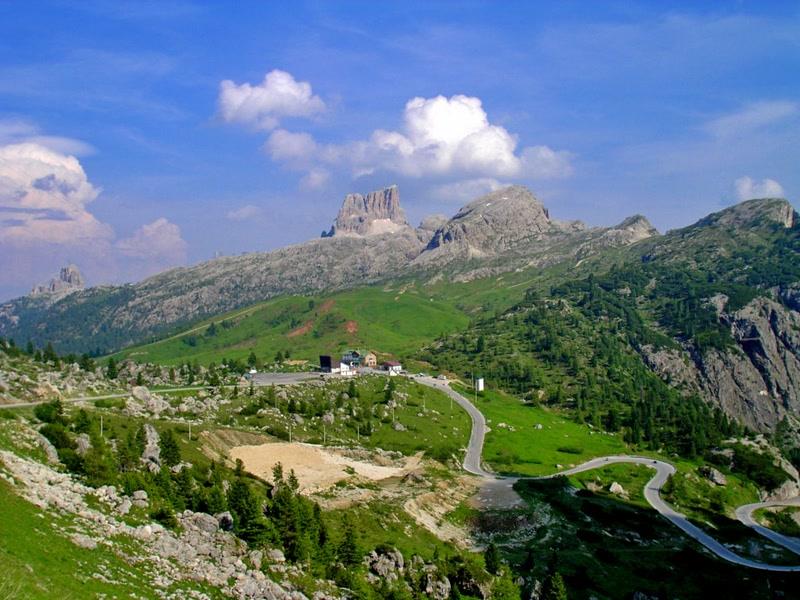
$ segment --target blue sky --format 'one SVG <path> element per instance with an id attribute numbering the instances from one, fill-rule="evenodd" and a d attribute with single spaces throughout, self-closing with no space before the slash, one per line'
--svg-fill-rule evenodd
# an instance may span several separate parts
<path id="1" fill-rule="evenodd" d="M 402 202 L 413 223 L 432 212 L 452 214 L 471 197 L 504 183 L 526 183 L 556 216 L 606 226 L 634 213 L 644 213 L 661 231 L 690 223 L 705 214 L 749 196 L 782 195 L 794 201 L 800 188 L 799 154 L 800 106 L 800 9 L 796 3 L 768 2 L 704 3 L 366 2 L 238 2 L 234 3 L 0 2 L 0 299 L 23 294 L 69 259 L 79 263 L 91 284 L 134 280 L 173 265 L 195 263 L 215 255 L 270 249 L 315 237 L 330 224 L 345 193 L 399 184 Z"/>

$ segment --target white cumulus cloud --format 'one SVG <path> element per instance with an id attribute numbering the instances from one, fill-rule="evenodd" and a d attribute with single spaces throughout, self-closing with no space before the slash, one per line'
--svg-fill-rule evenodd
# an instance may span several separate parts
<path id="1" fill-rule="evenodd" d="M 493 178 L 477 178 L 458 181 L 450 183 L 437 185 L 432 190 L 433 196 L 438 200 L 450 202 L 466 202 L 501 188 L 507 185 Z"/>
<path id="2" fill-rule="evenodd" d="M 323 168 L 316 167 L 309 170 L 307 174 L 300 180 L 300 188 L 307 190 L 313 190 L 320 189 L 326 185 L 330 178 L 330 172 Z"/>
<path id="3" fill-rule="evenodd" d="M 18 294 L 49 277 L 69 260 L 78 263 L 90 281 L 131 281 L 186 261 L 186 245 L 179 228 L 165 219 L 159 219 L 139 229 L 132 237 L 115 242 L 114 228 L 94 217 L 90 209 L 102 191 L 90 182 L 80 162 L 76 157 L 33 141 L 0 145 L 0 290 L 9 294 Z M 18 139 L 32 132 L 22 124 L 17 124 L 15 130 L 6 123 L 0 133 Z"/>
<path id="4" fill-rule="evenodd" d="M 230 80 L 221 81 L 218 104 L 220 114 L 226 122 L 242 124 L 268 130 L 276 128 L 284 117 L 310 117 L 326 110 L 326 105 L 319 96 L 313 94 L 311 85 L 307 82 L 297 81 L 290 73 L 276 69 L 266 74 L 264 80 L 256 85 L 245 83 L 238 85 Z"/>
<path id="5" fill-rule="evenodd" d="M 179 226 L 162 217 L 142 226 L 134 232 L 132 236 L 119 240 L 116 244 L 117 249 L 124 255 L 132 258 L 145 259 L 171 265 L 184 262 L 186 258 L 187 243 L 183 240 Z"/>
<path id="6" fill-rule="evenodd" d="M 356 177 L 380 171 L 395 172 L 414 178 L 466 176 L 471 179 L 486 178 L 523 178 L 542 179 L 567 177 L 572 173 L 571 154 L 565 151 L 556 151 L 546 146 L 518 147 L 517 137 L 502 126 L 491 123 L 479 98 L 462 95 L 449 97 L 413 98 L 406 103 L 403 115 L 403 126 L 400 131 L 376 129 L 368 139 L 328 145 L 318 144 L 309 133 L 292 133 L 279 129 L 274 131 L 265 144 L 265 151 L 275 160 L 296 168 L 308 168 L 308 164 L 348 167 Z"/>
<path id="7" fill-rule="evenodd" d="M 264 150 L 268 153 L 273 160 L 281 162 L 304 162 L 313 158 L 318 151 L 318 145 L 310 134 L 306 133 L 294 133 L 281 129 L 277 129 L 271 133 L 264 146 Z"/>
<path id="8" fill-rule="evenodd" d="M 91 184 L 78 160 L 72 156 L 64 155 L 38 144 L 27 142 L 0 147 L 0 235 L 5 243 L 34 243 L 41 241 L 57 244 L 79 245 L 112 238 L 114 233 L 109 226 L 98 221 L 85 207 L 98 196 L 100 190 Z"/>
<path id="9" fill-rule="evenodd" d="M 735 180 L 734 187 L 739 201 L 756 198 L 772 198 L 784 196 L 784 189 L 777 181 L 767 178 L 757 181 L 748 176 L 744 176 Z"/>

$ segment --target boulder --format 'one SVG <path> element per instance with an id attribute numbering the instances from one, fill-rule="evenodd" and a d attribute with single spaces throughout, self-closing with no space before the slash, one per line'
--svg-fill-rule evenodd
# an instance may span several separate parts
<path id="1" fill-rule="evenodd" d="M 131 394 L 133 398 L 142 403 L 147 403 L 151 398 L 150 392 L 147 387 L 143 386 L 136 386 L 131 389 Z"/>
<path id="2" fill-rule="evenodd" d="M 373 550 L 364 558 L 364 562 L 369 571 L 383 580 L 392 581 L 399 579 L 403 573 L 405 568 L 405 564 L 403 556 L 396 548 L 378 550 Z"/>
<path id="3" fill-rule="evenodd" d="M 720 486 L 724 486 L 728 483 L 725 475 L 715 468 L 709 466 L 703 465 L 698 470 L 702 476 L 716 485 Z"/>
<path id="4" fill-rule="evenodd" d="M 392 425 L 392 428 L 396 431 L 401 432 L 406 431 L 406 427 L 396 420 Z"/>
<path id="5" fill-rule="evenodd" d="M 132 501 L 128 498 L 124 498 L 121 502 L 116 508 L 116 512 L 121 515 L 127 515 L 130 511 L 132 507 Z"/>
<path id="6" fill-rule="evenodd" d="M 58 452 L 51 442 L 43 435 L 37 432 L 37 442 L 44 452 L 46 456 L 47 461 L 51 464 L 58 464 L 59 462 Z"/>
<path id="7" fill-rule="evenodd" d="M 278 549 L 272 549 L 267 552 L 267 558 L 270 562 L 275 563 L 283 563 L 286 561 L 284 553 Z"/>
<path id="8" fill-rule="evenodd" d="M 134 507 L 141 508 L 146 508 L 148 505 L 148 496 L 146 491 L 142 490 L 135 490 L 132 495 L 132 503 Z"/>
<path id="9" fill-rule="evenodd" d="M 140 459 L 150 471 L 155 473 L 160 470 L 161 465 L 160 458 L 160 448 L 159 443 L 160 439 L 158 433 L 153 426 L 149 424 L 145 424 L 144 428 L 145 432 L 145 448 Z"/>
<path id="10" fill-rule="evenodd" d="M 85 432 L 77 436 L 75 441 L 76 445 L 76 453 L 81 456 L 84 456 L 92 446 L 89 436 Z"/>
<path id="11" fill-rule="evenodd" d="M 609 493 L 620 496 L 627 496 L 627 491 L 616 481 L 611 483 L 609 487 Z"/>

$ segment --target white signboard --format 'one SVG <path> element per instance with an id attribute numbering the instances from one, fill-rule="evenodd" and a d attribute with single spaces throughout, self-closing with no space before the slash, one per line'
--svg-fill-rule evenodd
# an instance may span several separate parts
<path id="1" fill-rule="evenodd" d="M 484 391 L 484 379 L 482 378 L 477 378 L 475 381 L 475 391 L 480 392 Z"/>

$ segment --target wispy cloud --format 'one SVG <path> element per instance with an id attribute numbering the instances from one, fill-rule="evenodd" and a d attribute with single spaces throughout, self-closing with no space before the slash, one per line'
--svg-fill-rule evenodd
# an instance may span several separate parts
<path id="1" fill-rule="evenodd" d="M 714 136 L 722 138 L 728 138 L 748 133 L 757 129 L 778 123 L 797 115 L 800 110 L 800 103 L 789 101 L 761 101 L 749 104 L 738 110 L 711 120 L 705 125 L 705 129 Z"/>

